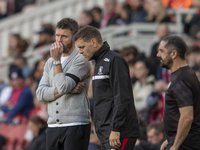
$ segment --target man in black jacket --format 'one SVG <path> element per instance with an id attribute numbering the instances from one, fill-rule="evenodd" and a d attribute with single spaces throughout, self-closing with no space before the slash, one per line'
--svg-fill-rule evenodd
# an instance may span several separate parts
<path id="1" fill-rule="evenodd" d="M 75 41 L 80 53 L 88 60 L 94 59 L 96 63 L 95 68 L 93 79 L 93 94 L 95 114 L 94 113 L 95 120 L 95 124 L 96 132 L 101 142 L 101 150 L 110 150 L 114 148 L 122 150 L 131 150 L 134 148 L 135 142 L 139 134 L 139 128 L 134 103 L 131 83 L 130 79 L 128 66 L 125 60 L 120 56 L 111 50 L 107 42 L 103 42 L 100 32 L 96 28 L 89 26 L 85 26 L 87 27 L 82 28 L 74 35 L 73 40 Z"/>

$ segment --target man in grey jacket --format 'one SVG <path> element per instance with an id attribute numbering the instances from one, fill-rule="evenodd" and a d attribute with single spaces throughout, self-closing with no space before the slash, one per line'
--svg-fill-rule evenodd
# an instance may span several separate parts
<path id="1" fill-rule="evenodd" d="M 78 25 L 76 21 L 70 18 L 64 18 L 58 22 L 56 26 L 55 40 L 56 42 L 52 44 L 50 51 L 51 57 L 45 64 L 43 76 L 41 80 L 38 88 L 36 92 L 39 101 L 48 103 L 48 115 L 49 113 L 48 124 L 46 146 L 47 150 L 87 150 L 89 141 L 90 131 L 90 116 L 89 103 L 87 97 L 87 93 L 92 73 L 91 69 L 91 65 L 80 53 L 79 55 L 79 50 L 75 46 L 75 44 L 72 40 L 73 35 L 78 31 Z"/>

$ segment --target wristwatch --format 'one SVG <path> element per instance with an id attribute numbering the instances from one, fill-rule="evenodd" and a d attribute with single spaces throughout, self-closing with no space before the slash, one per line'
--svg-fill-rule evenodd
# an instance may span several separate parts
<path id="1" fill-rule="evenodd" d="M 56 60 L 52 63 L 55 65 L 60 65 L 62 63 L 60 61 Z"/>

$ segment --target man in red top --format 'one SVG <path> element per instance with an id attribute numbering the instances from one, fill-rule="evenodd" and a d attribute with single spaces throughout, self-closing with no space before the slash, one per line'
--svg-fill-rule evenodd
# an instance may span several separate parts
<path id="1" fill-rule="evenodd" d="M 33 100 L 33 96 L 30 89 L 25 83 L 24 77 L 23 77 L 21 69 L 17 67 L 15 67 L 11 69 L 9 74 L 10 84 L 12 86 L 13 90 L 10 98 L 5 104 L 1 106 L 2 111 L 6 114 L 5 120 L 1 120 L 0 123 L 19 123 L 17 122 L 16 121 L 16 117 L 21 117 L 21 115 L 27 117 L 28 117 L 30 110 L 34 107 Z"/>
<path id="2" fill-rule="evenodd" d="M 104 28 L 109 25 L 114 24 L 116 20 L 115 16 L 115 12 L 116 2 L 115 0 L 105 0 L 105 14 L 102 19 L 100 26 L 100 28 Z"/>

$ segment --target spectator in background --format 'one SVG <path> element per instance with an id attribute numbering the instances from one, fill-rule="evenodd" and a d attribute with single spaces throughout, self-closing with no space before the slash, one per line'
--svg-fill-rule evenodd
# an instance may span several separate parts
<path id="1" fill-rule="evenodd" d="M 147 126 L 147 138 L 148 142 L 152 143 L 153 144 L 159 144 L 161 145 L 164 140 L 164 128 L 162 123 L 154 122 L 150 124 Z"/>
<path id="2" fill-rule="evenodd" d="M 22 73 L 24 78 L 26 79 L 31 73 L 33 70 L 32 68 L 27 65 L 27 61 L 25 57 L 19 56 L 15 58 L 13 64 L 20 68 L 21 70 L 22 68 Z"/>
<path id="3" fill-rule="evenodd" d="M 0 107 L 6 103 L 9 99 L 11 95 L 13 89 L 12 88 L 10 85 L 5 85 L 5 86 L 0 92 Z M 0 109 L 0 119 L 2 119 L 4 115 L 3 111 Z"/>
<path id="4" fill-rule="evenodd" d="M 16 56 L 17 52 L 16 51 L 18 42 L 21 40 L 21 36 L 18 34 L 11 34 L 9 38 L 8 54 L 8 57 L 12 57 Z"/>
<path id="5" fill-rule="evenodd" d="M 164 99 L 162 95 L 157 92 L 153 92 L 147 97 L 146 101 L 148 109 L 148 119 L 147 117 L 148 121 L 147 119 L 148 123 L 149 123 L 157 121 L 162 122 L 163 118 L 164 101 Z"/>
<path id="6" fill-rule="evenodd" d="M 156 91 L 157 91 L 163 95 L 161 96 L 165 96 L 165 92 L 167 89 L 168 85 L 170 81 L 171 75 L 171 71 L 165 68 L 163 68 L 159 65 L 158 69 L 157 70 L 156 79 L 157 79 L 154 83 Z"/>
<path id="7" fill-rule="evenodd" d="M 36 78 L 34 76 L 34 72 L 32 72 L 26 79 L 26 83 L 30 88 L 33 95 L 34 97 L 35 93 L 37 86 Z"/>
<path id="8" fill-rule="evenodd" d="M 148 12 L 148 11 L 150 8 L 151 4 L 151 0 L 143 0 L 143 7 L 146 12 Z"/>
<path id="9" fill-rule="evenodd" d="M 194 45 L 190 47 L 188 47 L 188 51 L 187 49 L 185 57 L 186 58 L 187 64 L 191 67 L 198 66 L 198 62 L 197 59 L 199 55 L 200 57 L 200 47 L 196 46 L 198 45 Z"/>
<path id="10" fill-rule="evenodd" d="M 160 25 L 159 23 L 156 33 L 156 35 L 159 39 L 159 41 L 153 44 L 152 49 L 151 47 L 151 52 L 150 57 L 155 58 L 157 59 L 157 55 L 156 57 L 158 51 L 158 47 L 160 42 L 162 39 L 163 38 L 166 36 L 169 36 L 170 35 L 170 31 L 168 25 L 163 23 L 161 23 Z"/>
<path id="11" fill-rule="evenodd" d="M 1 0 L 0 3 L 0 19 L 2 19 L 6 17 L 7 17 L 7 0 Z"/>
<path id="12" fill-rule="evenodd" d="M 131 8 L 128 4 L 124 3 L 123 3 L 118 12 L 119 17 L 116 21 L 116 24 L 119 25 L 127 25 L 133 22 L 132 19 L 133 12 L 132 14 L 131 9 Z"/>
<path id="13" fill-rule="evenodd" d="M 6 114 L 5 120 L 0 121 L 2 122 L 7 123 L 15 123 L 13 124 L 19 123 L 19 121 L 21 118 L 21 116 L 28 117 L 29 113 L 32 108 L 34 108 L 33 100 L 33 96 L 29 87 L 27 86 L 26 85 L 21 69 L 17 67 L 15 67 L 11 69 L 9 74 L 10 84 L 12 86 L 13 90 L 10 97 L 9 101 L 8 101 L 2 106 L 1 107 L 2 111 Z"/>
<path id="14" fill-rule="evenodd" d="M 37 63 L 36 61 L 33 72 L 33 76 L 36 82 L 36 88 L 38 86 L 41 78 L 43 74 L 44 68 L 46 61 L 45 59 L 41 59 L 43 60 L 39 60 Z"/>
<path id="15" fill-rule="evenodd" d="M 105 5 L 104 11 L 104 15 L 102 19 L 100 27 L 102 28 L 106 28 L 104 27 L 115 24 L 117 17 L 118 17 L 115 12 L 116 12 L 116 0 L 105 0 L 104 7 Z"/>
<path id="16" fill-rule="evenodd" d="M 22 56 L 22 55 L 27 49 L 29 45 L 29 42 L 28 44 L 27 40 L 20 38 L 22 37 L 18 34 L 12 34 L 10 35 L 9 44 L 8 53 L 8 57 L 15 57 Z"/>
<path id="17" fill-rule="evenodd" d="M 134 46 L 131 46 L 123 48 L 120 52 L 119 52 L 122 57 L 128 62 L 132 60 L 136 60 L 136 58 L 138 54 L 138 49 Z"/>
<path id="18" fill-rule="evenodd" d="M 165 83 L 169 83 L 171 76 L 171 71 L 165 68 L 161 68 L 160 65 L 157 70 L 156 78 L 157 80 L 161 80 Z"/>
<path id="19" fill-rule="evenodd" d="M 133 15 L 132 13 L 131 17 L 132 17 L 131 21 L 134 22 L 145 22 L 145 19 L 147 15 L 147 12 L 144 10 L 143 5 L 143 0 L 130 0 L 131 1 L 130 5 L 132 10 Z"/>
<path id="20" fill-rule="evenodd" d="M 195 72 L 197 76 L 199 83 L 200 81 L 200 67 L 199 66 L 195 66 L 191 68 L 195 71 Z"/>
<path id="21" fill-rule="evenodd" d="M 94 27 L 99 28 L 99 24 L 94 21 L 93 19 L 93 15 L 92 15 L 91 11 L 84 10 L 80 15 L 79 17 L 79 21 L 77 22 L 79 22 L 79 26 L 82 27 L 87 26 L 85 25 L 90 25 Z"/>
<path id="22" fill-rule="evenodd" d="M 100 7 L 93 7 L 91 10 L 91 12 L 93 17 L 93 21 L 97 23 L 98 24 L 98 28 L 100 28 L 100 24 L 102 19 L 102 11 Z"/>
<path id="23" fill-rule="evenodd" d="M 136 61 L 134 60 L 135 59 L 131 60 L 127 62 L 129 66 L 130 80 L 131 78 L 132 87 L 134 85 L 137 79 L 135 76 L 135 65 Z"/>
<path id="24" fill-rule="evenodd" d="M 199 66 L 200 68 L 200 55 L 199 53 L 196 59 L 196 63 L 198 67 Z"/>
<path id="25" fill-rule="evenodd" d="M 6 103 L 10 98 L 12 91 L 13 90 L 11 85 L 7 83 L 8 84 L 1 83 L 0 86 L 0 107 Z M 8 69 L 10 71 L 13 67 L 17 67 L 15 65 L 11 64 Z M 0 108 L 0 118 L 4 117 L 3 116 L 3 113 Z"/>
<path id="26" fill-rule="evenodd" d="M 0 3 L 0 19 L 4 18 L 10 15 L 17 13 L 21 11 L 25 5 L 25 0 L 1 0 Z"/>
<path id="27" fill-rule="evenodd" d="M 34 46 L 35 49 L 49 44 L 53 43 L 54 33 L 54 29 L 52 25 L 48 24 L 43 24 L 42 27 L 39 32 L 36 33 L 39 35 L 39 39 L 38 43 Z"/>
<path id="28" fill-rule="evenodd" d="M 196 43 L 200 48 L 200 28 L 199 28 L 196 34 Z"/>
<path id="29" fill-rule="evenodd" d="M 148 10 L 148 14 L 146 18 L 146 21 L 149 22 L 161 23 L 166 22 L 164 23 L 171 22 L 170 17 L 168 16 L 166 8 L 165 8 L 160 0 L 152 0 L 150 5 L 150 9 Z"/>
<path id="30" fill-rule="evenodd" d="M 54 34 L 55 27 L 50 23 L 43 23 L 42 26 L 43 28 L 47 28 L 53 31 Z"/>
<path id="31" fill-rule="evenodd" d="M 29 75 L 26 79 L 27 86 L 28 84 L 30 88 L 34 96 L 35 96 L 35 92 L 39 84 L 39 82 L 43 74 L 44 68 L 44 66 L 46 62 L 50 56 L 50 53 L 48 52 L 44 55 L 43 59 L 40 60 L 36 62 L 33 68 L 33 70 L 31 74 L 29 74 Z"/>
<path id="32" fill-rule="evenodd" d="M 169 28 L 167 24 L 161 23 L 160 25 L 159 23 L 157 30 L 156 35 L 159 39 L 159 41 L 153 44 L 153 45 L 151 49 L 150 59 L 151 59 L 154 64 L 154 66 L 156 69 L 155 73 L 156 79 L 162 79 L 162 74 L 165 74 L 166 72 L 168 73 L 166 69 L 161 67 L 159 64 L 160 64 L 159 61 L 159 60 L 156 55 L 157 55 L 158 49 L 159 44 L 160 40 L 166 36 L 169 36 L 170 34 Z"/>
<path id="33" fill-rule="evenodd" d="M 24 2 L 27 0 L 8 0 L 8 4 L 7 8 L 8 6 L 8 11 L 9 15 L 15 13 L 21 12 L 26 3 Z"/>
<path id="34" fill-rule="evenodd" d="M 154 122 L 150 124 L 149 124 L 146 129 L 147 131 L 147 141 L 143 140 L 137 140 L 136 146 L 137 145 L 134 150 L 160 150 L 160 147 L 162 143 L 164 140 L 164 129 L 162 123 Z"/>
<path id="35" fill-rule="evenodd" d="M 138 79 L 134 85 L 133 88 L 134 97 L 136 110 L 140 113 L 140 112 L 146 116 L 147 106 L 146 100 L 148 95 L 152 93 L 155 89 L 154 88 L 154 83 L 155 79 L 153 75 L 149 75 L 150 69 L 149 71 L 149 66 L 146 60 L 140 60 L 136 62 L 135 67 L 135 77 Z"/>
<path id="36" fill-rule="evenodd" d="M 193 6 L 196 10 L 196 13 L 192 14 L 187 14 L 186 18 L 185 16 L 184 25 L 184 33 L 185 33 L 191 36 L 196 39 L 197 38 L 196 35 L 200 30 L 197 30 L 200 28 L 198 28 L 200 25 L 200 1 L 198 0 L 194 0 Z"/>
<path id="37" fill-rule="evenodd" d="M 185 17 L 184 28 L 184 32 L 189 35 L 196 40 L 196 44 L 200 47 L 200 1 L 198 0 L 194 0 L 194 1 L 193 5 L 196 10 L 196 13 L 192 14 L 187 14 L 186 19 Z"/>
<path id="38" fill-rule="evenodd" d="M 23 39 L 19 40 L 19 42 L 17 43 L 16 52 L 16 56 L 15 54 L 16 57 L 21 56 L 22 56 L 22 55 L 27 49 L 29 45 L 28 41 L 24 39 Z"/>
<path id="39" fill-rule="evenodd" d="M 47 125 L 45 121 L 41 118 L 38 116 L 35 116 L 31 117 L 28 121 L 28 127 L 32 132 L 34 136 L 34 137 L 30 144 L 27 148 L 24 149 L 27 150 L 45 150 L 46 148 L 46 131 Z"/>

